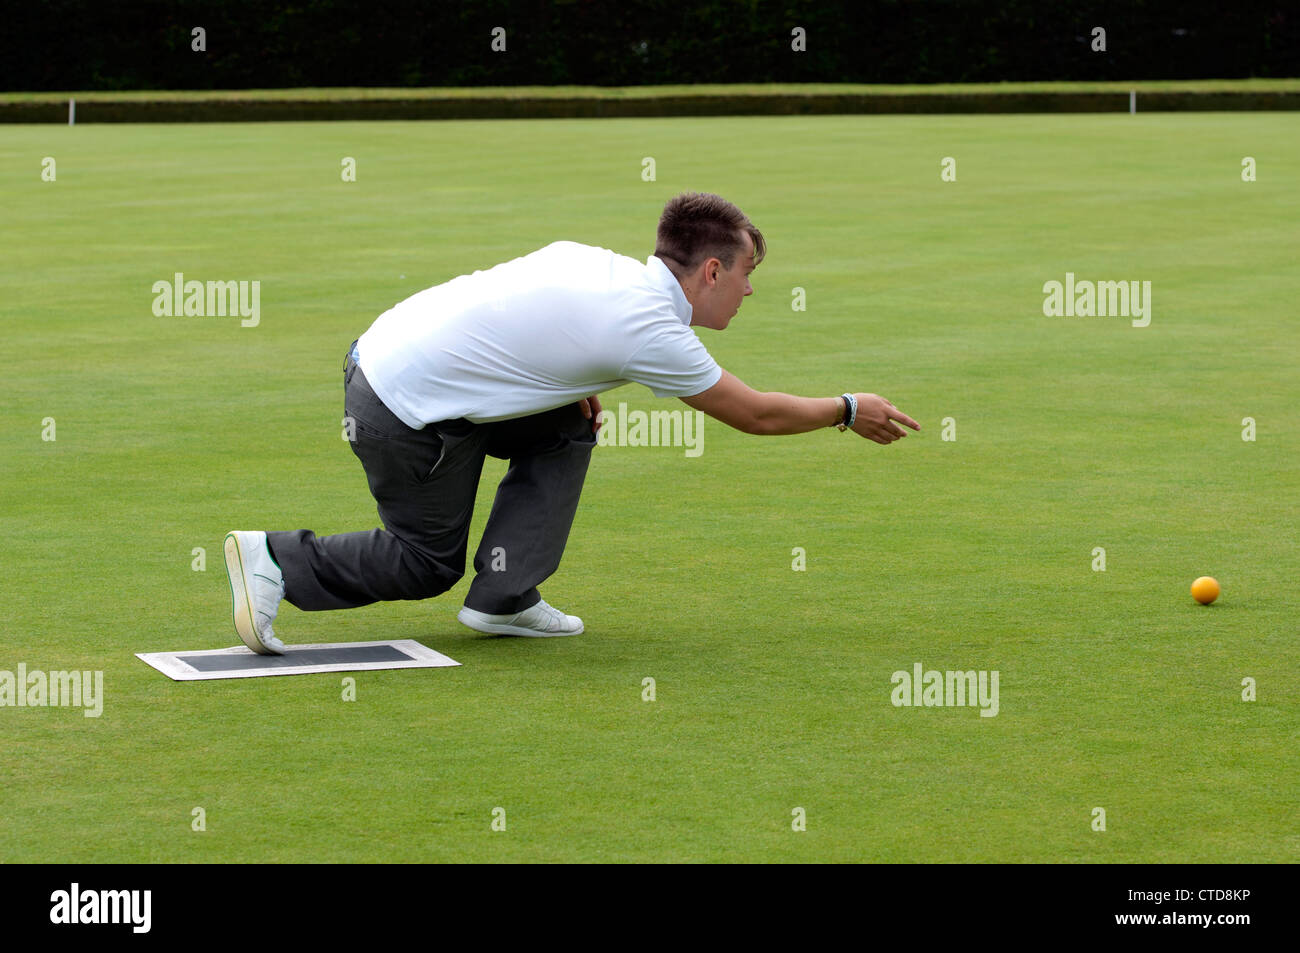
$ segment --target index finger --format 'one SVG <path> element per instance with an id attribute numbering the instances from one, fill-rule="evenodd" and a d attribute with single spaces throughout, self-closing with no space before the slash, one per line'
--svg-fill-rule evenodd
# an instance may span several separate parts
<path id="1" fill-rule="evenodd" d="M 891 404 L 892 410 L 888 415 L 889 419 L 905 424 L 915 430 L 920 431 L 920 424 L 907 415 L 898 410 Z"/>

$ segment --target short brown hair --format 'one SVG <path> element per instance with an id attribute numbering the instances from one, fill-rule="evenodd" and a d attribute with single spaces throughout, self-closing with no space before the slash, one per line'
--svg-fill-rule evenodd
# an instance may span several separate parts
<path id="1" fill-rule="evenodd" d="M 762 233 L 737 206 L 715 194 L 703 193 L 684 193 L 667 202 L 659 221 L 654 255 L 689 272 L 711 257 L 717 257 L 728 270 L 732 268 L 737 254 L 743 247 L 740 231 L 748 232 L 754 242 L 754 265 L 761 262 L 767 250 Z"/>

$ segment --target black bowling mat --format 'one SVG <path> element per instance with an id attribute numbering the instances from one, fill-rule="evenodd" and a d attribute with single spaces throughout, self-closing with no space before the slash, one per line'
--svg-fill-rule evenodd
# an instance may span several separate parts
<path id="1" fill-rule="evenodd" d="M 288 645 L 284 655 L 258 655 L 244 646 L 213 650 L 143 653 L 135 653 L 137 657 L 174 680 L 181 681 L 406 668 L 430 668 L 456 666 L 460 663 L 413 640 L 389 640 L 383 641 L 304 645 Z"/>

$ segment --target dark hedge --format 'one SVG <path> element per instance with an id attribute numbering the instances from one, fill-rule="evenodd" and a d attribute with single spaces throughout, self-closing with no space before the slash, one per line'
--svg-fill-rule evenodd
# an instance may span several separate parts
<path id="1" fill-rule="evenodd" d="M 27 0 L 0 13 L 0 90 L 234 89 L 315 86 L 629 85 L 728 82 L 835 82 L 898 83 L 1283 77 L 1299 75 L 1300 4 L 1295 0 L 1054 2 L 1050 0 L 865 0 L 861 2 L 770 0 L 649 0 L 622 3 L 603 0 L 469 0 L 431 3 L 412 0 L 300 0 L 291 4 L 261 0 Z M 806 29 L 807 52 L 791 51 L 791 30 Z M 1107 52 L 1092 51 L 1092 28 L 1106 28 Z M 206 29 L 206 53 L 190 49 L 193 27 Z M 494 26 L 506 29 L 506 52 L 490 50 Z"/>

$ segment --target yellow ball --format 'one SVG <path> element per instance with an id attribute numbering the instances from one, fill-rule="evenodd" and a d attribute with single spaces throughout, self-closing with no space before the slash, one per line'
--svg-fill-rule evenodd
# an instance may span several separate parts
<path id="1" fill-rule="evenodd" d="M 1212 577 L 1204 576 L 1196 579 L 1191 585 L 1191 594 L 1197 602 L 1207 605 L 1215 601 L 1220 593 L 1219 583 Z"/>

